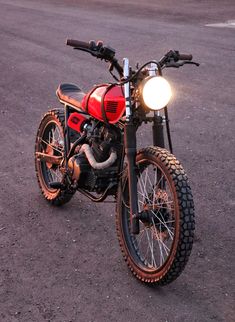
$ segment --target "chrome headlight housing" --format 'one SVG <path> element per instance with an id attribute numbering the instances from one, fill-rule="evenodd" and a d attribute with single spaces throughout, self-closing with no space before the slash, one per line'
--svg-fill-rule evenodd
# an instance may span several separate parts
<path id="1" fill-rule="evenodd" d="M 161 76 L 149 76 L 142 81 L 140 85 L 140 95 L 141 103 L 146 107 L 151 110 L 153 110 L 157 111 L 163 109 L 169 102 L 172 96 L 172 92 L 171 87 L 169 83 L 166 79 Z"/>

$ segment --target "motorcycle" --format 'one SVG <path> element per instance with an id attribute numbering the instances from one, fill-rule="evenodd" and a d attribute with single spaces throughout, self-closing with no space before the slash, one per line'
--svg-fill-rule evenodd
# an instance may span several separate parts
<path id="1" fill-rule="evenodd" d="M 115 81 L 96 85 L 86 94 L 75 84 L 60 84 L 56 92 L 59 100 L 63 105 L 64 109 L 53 109 L 47 112 L 42 119 L 37 132 L 35 148 L 35 167 L 40 190 L 47 201 L 53 205 L 60 206 L 70 201 L 76 190 L 94 202 L 103 202 L 106 198 L 114 200 L 116 204 L 116 223 L 117 235 L 124 258 L 133 274 L 143 282 L 164 285 L 173 281 L 181 274 L 189 258 L 192 249 L 195 225 L 193 198 L 186 173 L 180 163 L 173 154 L 167 107 L 172 95 L 170 84 L 162 75 L 163 68 L 178 68 L 186 64 L 200 65 L 192 61 L 192 55 L 170 50 L 158 61 L 150 60 L 135 70 L 130 67 L 128 58 L 123 58 L 123 64 L 119 64 L 114 49 L 99 42 L 86 42 L 68 39 L 67 44 L 77 50 L 81 50 L 109 63 L 109 70 Z M 147 123 L 152 123 L 153 144 L 137 151 L 137 131 L 140 126 Z M 164 128 L 166 128 L 169 150 L 165 149 Z"/>

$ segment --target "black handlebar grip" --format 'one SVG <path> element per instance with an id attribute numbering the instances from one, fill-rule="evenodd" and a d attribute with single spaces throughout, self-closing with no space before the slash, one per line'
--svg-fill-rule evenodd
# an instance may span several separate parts
<path id="1" fill-rule="evenodd" d="M 193 58 L 194 57 L 190 54 L 179 54 L 178 58 L 180 59 L 178 60 L 184 60 L 191 61 Z"/>
<path id="2" fill-rule="evenodd" d="M 66 43 L 67 45 L 75 48 L 79 48 L 90 49 L 90 43 L 76 40 L 71 39 L 67 39 Z"/>

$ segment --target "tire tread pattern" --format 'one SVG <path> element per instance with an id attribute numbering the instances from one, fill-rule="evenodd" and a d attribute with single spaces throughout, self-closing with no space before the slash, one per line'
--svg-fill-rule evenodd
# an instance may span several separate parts
<path id="1" fill-rule="evenodd" d="M 189 185 L 187 176 L 179 161 L 168 150 L 158 147 L 150 146 L 140 150 L 137 155 L 142 154 L 151 156 L 161 160 L 161 162 L 165 165 L 173 180 L 177 195 L 180 215 L 180 233 L 176 253 L 172 263 L 168 271 L 163 276 L 157 277 L 144 275 L 137 271 L 130 260 L 125 247 L 125 243 L 122 239 L 122 236 L 119 216 L 122 216 L 118 212 L 118 206 L 117 204 L 116 219 L 116 225 L 119 242 L 124 258 L 133 274 L 142 281 L 148 283 L 154 283 L 158 285 L 163 285 L 168 284 L 175 280 L 183 271 L 188 260 L 192 249 L 195 225 L 194 214 L 194 204 L 191 189 Z M 122 200 L 119 190 L 118 197 L 118 201 Z M 119 189 L 123 188 L 120 185 Z"/>

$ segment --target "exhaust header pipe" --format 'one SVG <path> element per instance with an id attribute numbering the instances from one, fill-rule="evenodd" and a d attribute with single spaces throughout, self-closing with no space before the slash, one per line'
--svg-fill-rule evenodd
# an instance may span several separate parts
<path id="1" fill-rule="evenodd" d="M 79 153 L 84 153 L 90 165 L 93 169 L 100 170 L 110 167 L 116 160 L 117 159 L 117 155 L 116 151 L 113 150 L 110 154 L 109 158 L 103 162 L 98 162 L 96 161 L 91 148 L 88 144 L 82 144 L 81 149 L 80 148 Z M 69 159 L 68 164 L 69 167 L 73 172 L 72 178 L 77 181 L 78 181 L 81 173 L 81 169 L 79 164 L 76 161 L 76 156 L 74 156 Z"/>

